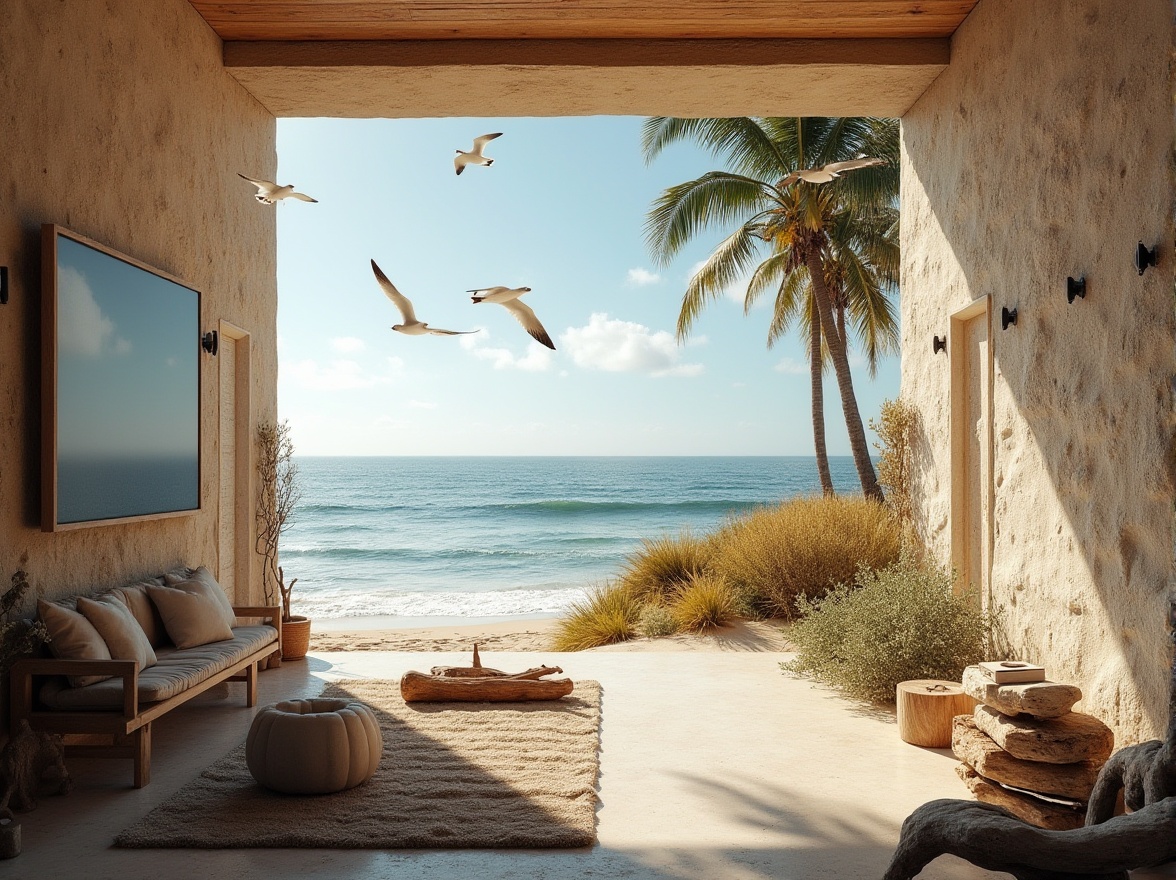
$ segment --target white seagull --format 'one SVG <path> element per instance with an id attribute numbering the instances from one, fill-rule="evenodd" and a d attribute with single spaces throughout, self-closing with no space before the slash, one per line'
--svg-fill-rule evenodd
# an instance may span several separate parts
<path id="1" fill-rule="evenodd" d="M 393 325 L 391 329 L 409 335 L 443 335 L 448 336 L 474 333 L 479 331 L 456 331 L 434 328 L 416 318 L 412 304 L 405 296 L 398 291 L 372 259 L 371 265 L 379 285 L 385 294 L 399 310 L 403 316 L 405 323 Z"/>
<path id="2" fill-rule="evenodd" d="M 809 183 L 818 184 L 828 183 L 837 178 L 844 172 L 886 164 L 885 160 L 878 158 L 869 158 L 861 156 L 856 159 L 830 163 L 816 169 L 804 169 L 792 172 L 776 185 L 782 189 L 798 180 L 802 180 Z"/>
<path id="3" fill-rule="evenodd" d="M 271 181 L 250 178 L 238 172 L 239 177 L 255 185 L 258 191 L 253 198 L 263 204 L 273 204 L 277 201 L 287 198 L 295 198 L 307 202 L 317 203 L 318 200 L 299 192 L 295 192 L 293 185 L 281 186 Z"/>
<path id="4" fill-rule="evenodd" d="M 476 289 L 466 291 L 474 294 L 471 298 L 474 303 L 489 302 L 501 304 L 513 314 L 527 332 L 540 343 L 555 351 L 555 347 L 547 332 L 531 308 L 519 300 L 520 296 L 531 291 L 530 287 L 508 288 L 502 285 L 488 288 Z"/>
<path id="5" fill-rule="evenodd" d="M 472 151 L 466 152 L 458 149 L 454 162 L 456 174 L 460 175 L 467 165 L 480 165 L 489 166 L 493 164 L 494 159 L 485 157 L 483 151 L 486 145 L 492 140 L 501 136 L 502 132 L 483 135 L 474 139 Z"/>

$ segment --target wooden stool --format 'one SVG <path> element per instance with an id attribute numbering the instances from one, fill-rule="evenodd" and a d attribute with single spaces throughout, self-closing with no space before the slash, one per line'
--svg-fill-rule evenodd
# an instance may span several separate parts
<path id="1" fill-rule="evenodd" d="M 972 714 L 977 701 L 963 691 L 961 683 L 935 680 L 913 680 L 899 683 L 896 689 L 897 719 L 900 737 L 905 742 L 923 747 L 944 748 L 951 746 L 953 718 L 957 715 Z"/>

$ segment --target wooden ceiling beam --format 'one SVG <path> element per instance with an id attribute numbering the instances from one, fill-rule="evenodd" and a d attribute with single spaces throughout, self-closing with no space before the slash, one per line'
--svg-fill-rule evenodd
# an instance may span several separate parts
<path id="1" fill-rule="evenodd" d="M 451 41 L 225 42 L 225 67 L 275 116 L 411 117 L 449 116 L 662 115 L 691 116 L 738 115 L 902 115 L 949 62 L 950 40 L 938 39 L 819 40 L 612 40 L 467 40 Z"/>

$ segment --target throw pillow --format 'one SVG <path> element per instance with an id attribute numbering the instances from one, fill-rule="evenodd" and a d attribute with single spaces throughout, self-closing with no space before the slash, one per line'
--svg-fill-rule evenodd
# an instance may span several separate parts
<path id="1" fill-rule="evenodd" d="M 156 664 L 157 657 L 146 635 L 127 606 L 112 595 L 99 600 L 81 597 L 77 600 L 78 609 L 95 628 L 106 644 L 112 658 L 138 661 L 140 671 Z"/>
<path id="2" fill-rule="evenodd" d="M 220 607 L 212 597 L 176 588 L 151 585 L 147 587 L 148 594 L 158 609 L 169 637 L 177 648 L 188 648 L 233 638 L 232 629 L 225 621 Z"/>
<path id="3" fill-rule="evenodd" d="M 220 609 L 225 622 L 230 628 L 236 625 L 236 617 L 230 601 L 222 588 L 205 566 L 201 566 L 189 573 L 187 577 L 181 577 L 170 573 L 165 576 L 166 585 L 178 589 L 203 595 L 215 601 Z"/>
<path id="4" fill-rule="evenodd" d="M 81 613 L 44 600 L 38 600 L 38 616 L 46 627 L 49 637 L 49 647 L 52 654 L 59 659 L 88 660 L 110 660 L 111 656 L 106 644 L 96 629 Z M 108 675 L 75 675 L 68 677 L 72 687 L 82 687 L 113 677 Z"/>
<path id="5" fill-rule="evenodd" d="M 145 634 L 152 648 L 156 648 L 167 643 L 167 634 L 158 611 L 150 599 L 146 591 L 147 586 L 152 584 L 159 585 L 163 582 L 147 581 L 112 589 L 108 595 L 116 597 L 128 608 Z"/>

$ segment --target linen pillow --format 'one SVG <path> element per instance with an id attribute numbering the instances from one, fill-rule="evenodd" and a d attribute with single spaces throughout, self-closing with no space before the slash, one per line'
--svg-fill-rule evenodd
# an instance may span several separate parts
<path id="1" fill-rule="evenodd" d="M 111 655 L 105 642 L 97 630 L 81 613 L 44 600 L 37 600 L 38 616 L 46 627 L 49 637 L 49 647 L 52 654 L 59 659 L 94 660 L 111 660 Z M 68 677 L 72 687 L 82 687 L 113 677 L 108 675 L 75 675 Z"/>
<path id="2" fill-rule="evenodd" d="M 169 637 L 177 648 L 187 648 L 230 639 L 234 636 L 223 616 L 221 608 L 211 596 L 170 587 L 149 585 L 146 591 L 158 609 Z"/>
<path id="3" fill-rule="evenodd" d="M 162 585 L 162 579 L 158 581 L 146 581 L 113 589 L 107 595 L 114 596 L 128 608 L 147 638 L 153 649 L 167 643 L 167 634 L 158 611 L 148 596 L 146 590 L 149 585 Z"/>
<path id="4" fill-rule="evenodd" d="M 233 610 L 232 605 L 223 589 L 205 566 L 201 566 L 189 573 L 187 577 L 183 577 L 170 573 L 165 575 L 166 586 L 189 592 L 200 594 L 212 599 L 217 604 L 228 627 L 236 626 L 236 616 Z"/>
<path id="5" fill-rule="evenodd" d="M 97 600 L 81 597 L 77 601 L 78 610 L 92 624 L 104 641 L 113 659 L 137 660 L 140 671 L 156 664 L 157 657 L 146 635 L 129 609 L 117 597 L 110 596 Z"/>

